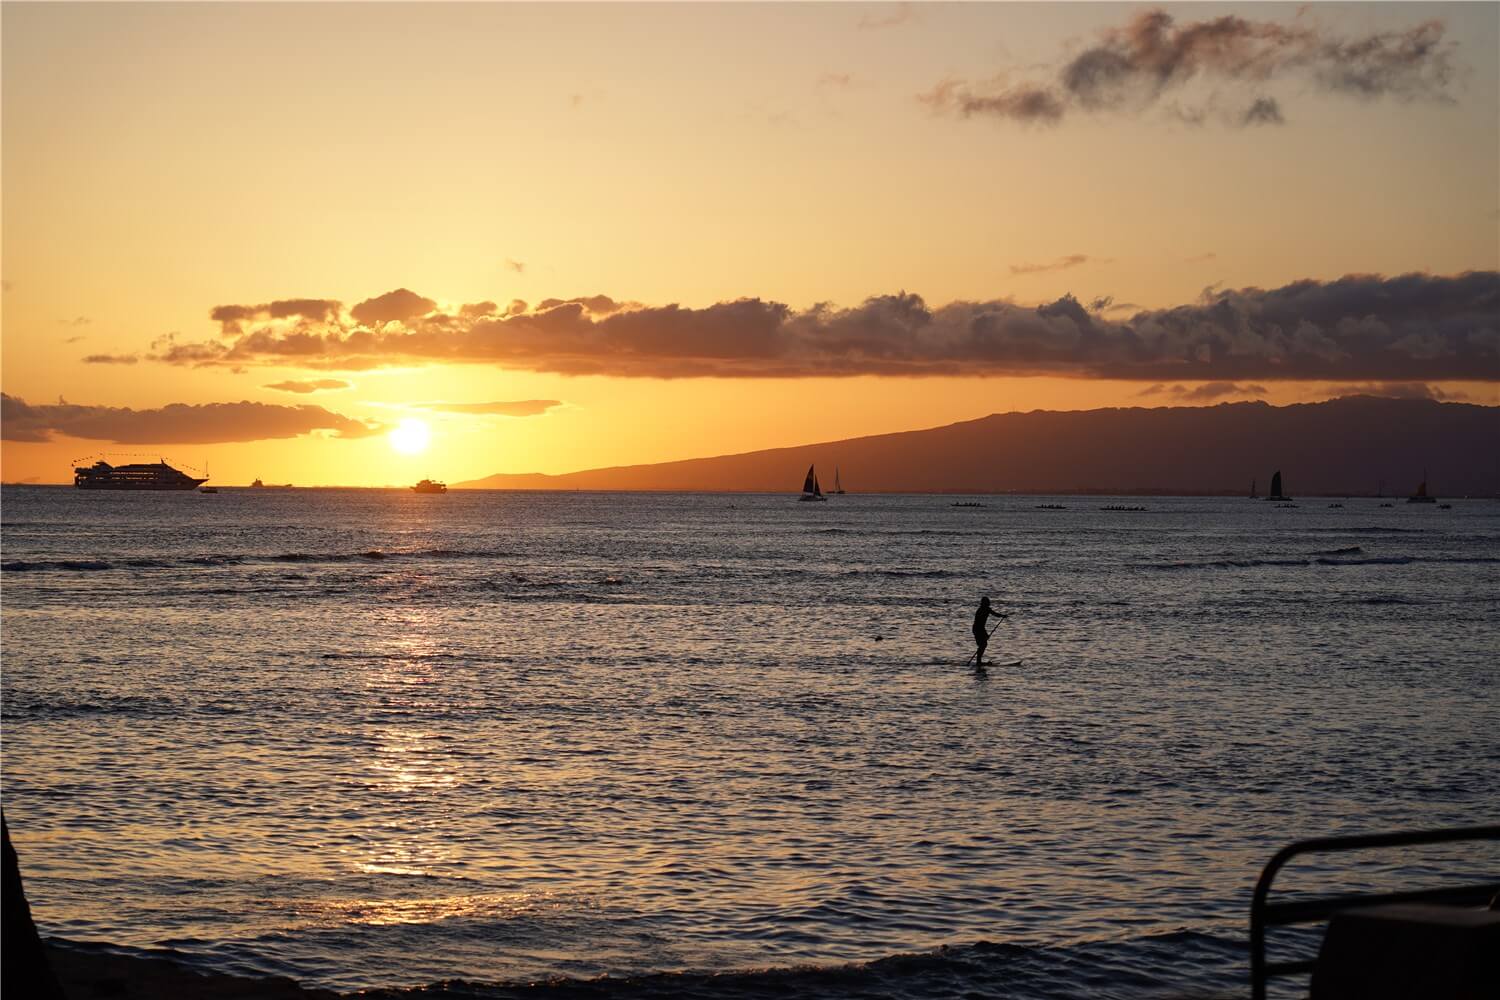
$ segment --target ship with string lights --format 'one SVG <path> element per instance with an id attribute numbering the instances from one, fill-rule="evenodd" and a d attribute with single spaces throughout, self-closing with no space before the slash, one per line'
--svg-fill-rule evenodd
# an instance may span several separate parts
<path id="1" fill-rule="evenodd" d="M 163 458 L 156 463 L 135 463 L 115 466 L 101 458 L 92 465 L 75 467 L 74 487 L 80 489 L 171 491 L 185 491 L 195 489 L 208 480 L 208 476 L 196 478 L 168 465 Z"/>

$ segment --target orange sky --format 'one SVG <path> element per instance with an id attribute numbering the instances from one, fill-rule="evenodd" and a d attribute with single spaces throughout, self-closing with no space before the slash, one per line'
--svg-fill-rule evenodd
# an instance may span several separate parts
<path id="1" fill-rule="evenodd" d="M 373 485 L 666 460 L 923 427 L 1005 410 L 1325 398 L 1355 388 L 1500 403 L 1500 327 L 1488 279 L 1463 284 L 1455 276 L 1500 270 L 1500 7 L 1493 5 L 1178 5 L 1164 24 L 1139 5 L 837 5 L 3 4 L 3 24 L 3 475 L 6 481 L 69 481 L 72 459 L 108 451 L 210 466 L 214 481 Z M 425 421 L 432 445 L 415 456 L 396 451 L 385 431 L 402 420 Z M 381 297 L 400 288 L 432 305 L 394 318 Z M 1230 63 L 1192 48 L 1186 30 L 1217 31 Z M 338 303 L 316 319 L 270 307 L 295 299 Z M 543 305 L 604 294 L 608 307 Z M 1378 276 L 1359 286 L 1322 286 L 1348 275 Z M 242 307 L 243 321 L 214 321 L 224 306 Z M 899 292 L 922 296 L 918 319 Z"/>

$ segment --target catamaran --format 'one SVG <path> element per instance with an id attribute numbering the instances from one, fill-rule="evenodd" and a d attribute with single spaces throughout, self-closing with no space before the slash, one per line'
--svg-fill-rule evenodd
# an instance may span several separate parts
<path id="1" fill-rule="evenodd" d="M 1292 500 L 1292 498 L 1282 495 L 1282 478 L 1281 473 L 1278 469 L 1273 475 L 1270 492 L 1264 499 L 1268 501 L 1280 501 L 1284 502 Z"/>
<path id="2" fill-rule="evenodd" d="M 804 483 L 802 495 L 799 497 L 799 501 L 826 501 L 826 497 L 822 494 L 815 472 L 815 466 L 810 466 Z"/>

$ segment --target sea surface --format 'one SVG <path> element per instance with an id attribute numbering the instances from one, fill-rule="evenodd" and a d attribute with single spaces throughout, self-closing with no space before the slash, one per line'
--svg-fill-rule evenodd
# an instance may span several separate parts
<path id="1" fill-rule="evenodd" d="M 1260 867 L 1277 847 L 1300 837 L 1497 821 L 1500 803 L 1500 502 L 1457 499 L 1450 510 L 1365 499 L 1299 501 L 1295 508 L 1228 498 L 845 496 L 810 505 L 786 496 L 228 489 L 212 495 L 5 487 L 2 531 L 4 807 L 43 934 L 118 950 L 168 950 L 201 967 L 347 990 L 443 985 L 424 995 L 824 996 L 1033 998 L 1245 995 L 1249 896 Z M 1500 851 L 1449 847 L 1294 864 L 1279 883 L 1289 890 L 1409 887 L 1500 872 Z M 993 640 L 987 676 L 966 668 L 973 611 L 982 594 L 1006 614 Z"/>

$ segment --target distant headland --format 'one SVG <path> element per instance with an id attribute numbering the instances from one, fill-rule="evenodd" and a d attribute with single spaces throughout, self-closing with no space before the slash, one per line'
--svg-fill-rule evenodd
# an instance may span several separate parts
<path id="1" fill-rule="evenodd" d="M 1500 406 L 1354 396 L 1324 402 L 1278 406 L 1255 402 L 1199 407 L 1125 408 L 997 414 L 941 427 L 684 461 L 588 470 L 559 475 L 501 474 L 454 484 L 453 489 L 796 492 L 810 463 L 831 470 L 837 466 L 850 493 L 945 492 L 1070 494 L 1247 495 L 1255 478 L 1264 486 L 1276 469 L 1284 473 L 1288 489 L 1300 495 L 1405 495 L 1415 490 L 1427 469 L 1430 490 L 1442 496 L 1495 495 L 1500 489 Z"/>

